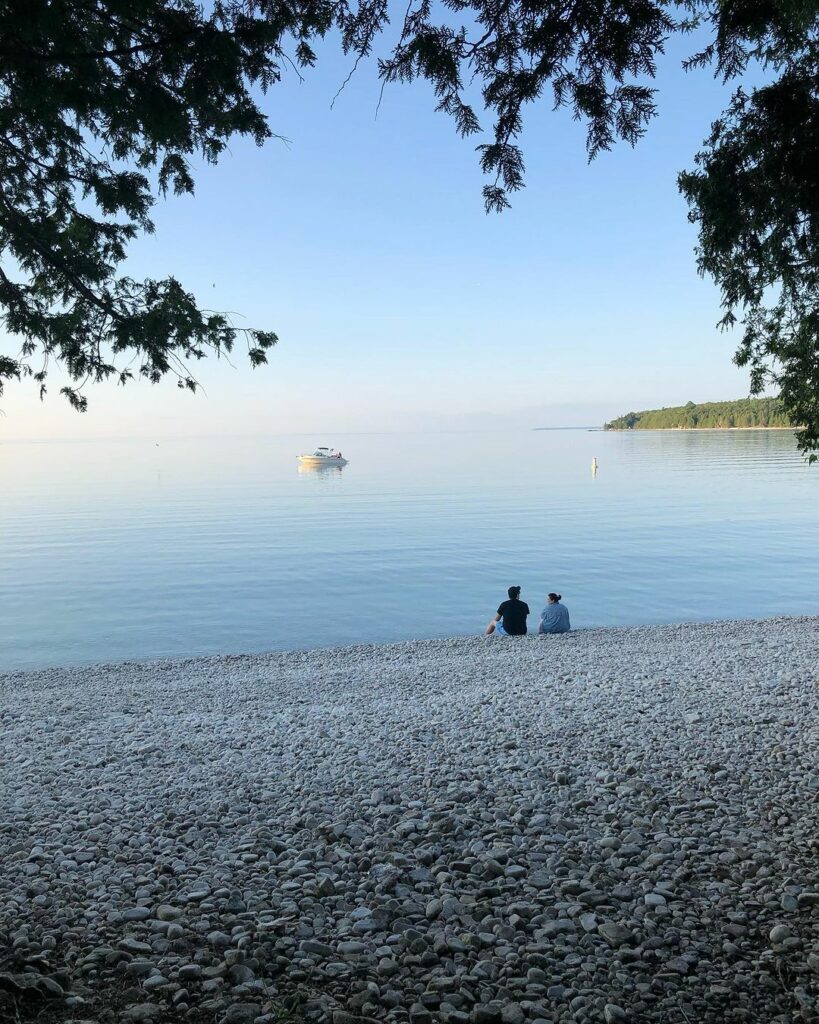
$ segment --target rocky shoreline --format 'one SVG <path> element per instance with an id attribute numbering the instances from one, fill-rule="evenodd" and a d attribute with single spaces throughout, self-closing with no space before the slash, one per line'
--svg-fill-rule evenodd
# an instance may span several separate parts
<path id="1" fill-rule="evenodd" d="M 280 1021 L 493 1024 L 616 1022 L 789 1024 L 819 1019 L 819 617 L 581 631 L 560 637 L 429 641 L 376 647 L 60 669 L 0 676 L 0 1018 L 47 1021 Z"/>

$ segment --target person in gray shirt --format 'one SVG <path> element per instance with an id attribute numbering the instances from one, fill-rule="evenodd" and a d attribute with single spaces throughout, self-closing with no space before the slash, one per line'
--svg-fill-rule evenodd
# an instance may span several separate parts
<path id="1" fill-rule="evenodd" d="M 560 603 L 562 595 L 554 593 L 548 593 L 548 602 L 541 615 L 538 631 L 539 634 L 553 634 L 569 632 L 571 628 L 568 609 Z"/>

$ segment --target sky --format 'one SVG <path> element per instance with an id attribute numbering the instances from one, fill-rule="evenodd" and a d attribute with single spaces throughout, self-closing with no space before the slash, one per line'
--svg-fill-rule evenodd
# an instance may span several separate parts
<path id="1" fill-rule="evenodd" d="M 523 141 L 527 185 L 502 215 L 484 213 L 476 145 L 481 139 L 461 140 L 424 83 L 388 87 L 376 117 L 380 88 L 374 66 L 363 63 L 331 107 L 352 63 L 331 42 L 302 84 L 292 73 L 261 100 L 273 130 L 288 139 L 258 147 L 237 139 L 217 167 L 197 167 L 196 195 L 159 202 L 155 210 L 156 234 L 136 241 L 125 269 L 132 275 L 159 277 L 173 273 L 205 307 L 233 312 L 237 324 L 275 330 L 280 338 L 266 366 L 252 371 L 239 350 L 230 362 L 210 360 L 194 367 L 204 390 L 193 396 L 170 383 L 88 387 L 89 412 L 79 416 L 58 393 L 61 380 L 56 374 L 43 404 L 32 382 L 10 383 L 0 401 L 0 439 L 198 436 L 211 433 L 318 433 L 332 441 L 332 432 L 595 425 L 628 410 L 747 396 L 749 378 L 730 361 L 739 338 L 718 332 L 719 294 L 711 281 L 698 277 L 693 252 L 697 235 L 675 186 L 730 94 L 708 71 L 682 72 L 680 61 L 697 47 L 691 38 L 673 41 L 657 75 L 659 115 L 635 150 L 623 144 L 587 164 L 584 128 L 547 101 L 529 109 Z M 0 349 L 16 351 L 14 340 L 0 334 Z"/>

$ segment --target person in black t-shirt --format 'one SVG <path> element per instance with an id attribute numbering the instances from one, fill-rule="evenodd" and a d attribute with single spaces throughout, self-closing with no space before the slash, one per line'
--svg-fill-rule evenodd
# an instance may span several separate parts
<path id="1" fill-rule="evenodd" d="M 508 600 L 501 603 L 494 618 L 487 627 L 485 635 L 489 636 L 496 632 L 500 635 L 506 636 L 525 635 L 527 631 L 526 619 L 530 612 L 528 605 L 519 599 L 521 586 L 513 586 L 508 589 Z"/>

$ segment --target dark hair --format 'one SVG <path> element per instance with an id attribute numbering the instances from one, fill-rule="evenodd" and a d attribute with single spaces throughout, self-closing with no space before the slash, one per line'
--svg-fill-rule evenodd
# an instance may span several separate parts
<path id="1" fill-rule="evenodd" d="M 562 595 L 552 592 L 548 593 L 548 598 L 552 600 L 553 602 L 557 602 L 561 600 Z"/>
<path id="2" fill-rule="evenodd" d="M 519 595 L 521 590 L 521 586 L 512 586 L 508 588 L 508 597 L 511 599 L 517 599 Z"/>

